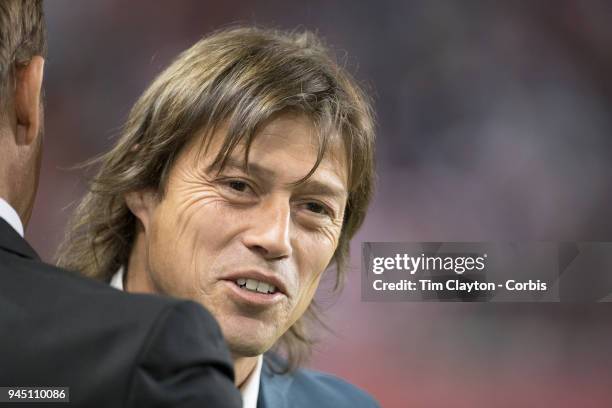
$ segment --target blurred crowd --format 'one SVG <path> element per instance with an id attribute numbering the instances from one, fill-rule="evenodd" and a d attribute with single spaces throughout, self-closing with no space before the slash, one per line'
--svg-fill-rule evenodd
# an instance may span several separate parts
<path id="1" fill-rule="evenodd" d="M 250 24 L 287 29 L 308 29 L 318 32 L 371 95 L 377 116 L 377 194 L 365 224 L 353 243 L 353 267 L 345 293 L 334 299 L 322 284 L 318 300 L 329 308 L 327 321 L 336 333 L 324 333 L 310 366 L 335 373 L 371 392 L 386 407 L 425 406 L 583 406 L 610 406 L 612 310 L 607 304 L 508 304 L 366 303 L 360 301 L 360 249 L 363 241 L 484 241 L 533 240 L 612 241 L 612 69 L 612 3 L 603 1 L 467 1 L 311 1 L 307 2 L 255 1 L 206 2 L 186 0 L 167 2 L 93 0 L 86 2 L 55 0 L 46 3 L 50 52 L 46 64 L 46 139 L 54 141 L 46 147 L 40 190 L 28 238 L 47 261 L 51 260 L 72 207 L 82 195 L 91 174 L 71 167 L 109 149 L 134 101 L 152 79 L 176 55 L 209 31 L 234 24 Z"/>

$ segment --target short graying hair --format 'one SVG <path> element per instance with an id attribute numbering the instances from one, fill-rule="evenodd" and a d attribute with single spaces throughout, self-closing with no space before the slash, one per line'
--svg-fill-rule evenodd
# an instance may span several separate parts
<path id="1" fill-rule="evenodd" d="M 42 0 L 1 0 L 0 5 L 0 107 L 5 105 L 8 89 L 9 80 L 15 67 L 27 65 L 34 55 L 46 56 L 46 34 Z"/>

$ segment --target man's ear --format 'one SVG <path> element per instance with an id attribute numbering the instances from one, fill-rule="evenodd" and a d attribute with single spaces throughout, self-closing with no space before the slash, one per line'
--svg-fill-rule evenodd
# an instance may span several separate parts
<path id="1" fill-rule="evenodd" d="M 143 190 L 133 191 L 125 194 L 124 198 L 127 206 L 135 217 L 141 222 L 145 231 L 149 229 L 150 224 L 154 210 L 157 205 L 157 200 L 155 192 L 149 189 Z"/>
<path id="2" fill-rule="evenodd" d="M 41 111 L 41 93 L 43 77 L 44 59 L 40 56 L 34 56 L 26 66 L 16 68 L 15 89 L 15 98 L 14 103 L 17 122 L 16 141 L 18 145 L 30 145 L 35 142 L 40 132 L 42 118 Z"/>

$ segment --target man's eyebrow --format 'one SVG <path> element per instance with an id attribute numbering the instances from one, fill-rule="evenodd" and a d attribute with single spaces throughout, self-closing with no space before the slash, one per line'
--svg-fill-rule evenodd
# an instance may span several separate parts
<path id="1" fill-rule="evenodd" d="M 328 182 L 322 181 L 312 177 L 299 184 L 299 189 L 303 192 L 326 195 L 339 198 L 345 198 L 348 194 L 345 187 L 339 182 L 332 181 Z M 273 170 L 250 161 L 247 168 L 244 161 L 233 157 L 228 157 L 224 165 L 224 169 L 236 169 L 241 171 L 245 171 L 249 174 L 253 174 L 259 177 L 270 180 L 276 178 L 276 172 Z M 207 171 L 218 171 L 219 167 L 212 164 L 207 168 Z"/>
<path id="2" fill-rule="evenodd" d="M 234 157 L 228 157 L 223 165 L 223 169 L 235 169 L 255 174 L 262 177 L 273 177 L 274 171 L 259 165 L 260 164 L 248 162 L 248 166 L 245 166 L 244 160 L 241 160 Z M 220 166 L 213 163 L 207 167 L 207 172 L 220 171 Z"/>
<path id="3" fill-rule="evenodd" d="M 340 183 L 332 182 L 326 182 L 311 178 L 306 180 L 300 185 L 300 189 L 305 192 L 316 194 L 320 194 L 329 196 L 341 199 L 345 198 L 348 194 L 346 190 Z"/>

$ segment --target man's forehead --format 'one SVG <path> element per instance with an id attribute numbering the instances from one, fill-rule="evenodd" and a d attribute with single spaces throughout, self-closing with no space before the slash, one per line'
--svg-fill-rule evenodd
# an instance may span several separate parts
<path id="1" fill-rule="evenodd" d="M 324 181 L 334 184 L 335 189 L 346 192 L 348 183 L 348 163 L 343 143 L 337 134 L 327 136 L 327 142 L 320 163 L 316 164 L 319 147 L 321 141 L 310 119 L 306 117 L 287 114 L 269 122 L 251 138 L 244 137 L 228 152 L 229 137 L 227 124 L 219 127 L 211 134 L 200 139 L 200 146 L 196 159 L 199 166 L 204 166 L 207 171 L 220 171 L 231 168 L 241 170 L 249 174 L 270 178 L 291 170 L 297 170 L 300 174 L 294 178 L 296 182 L 305 177 L 316 165 L 316 169 L 307 180 L 313 185 L 319 185 Z"/>

